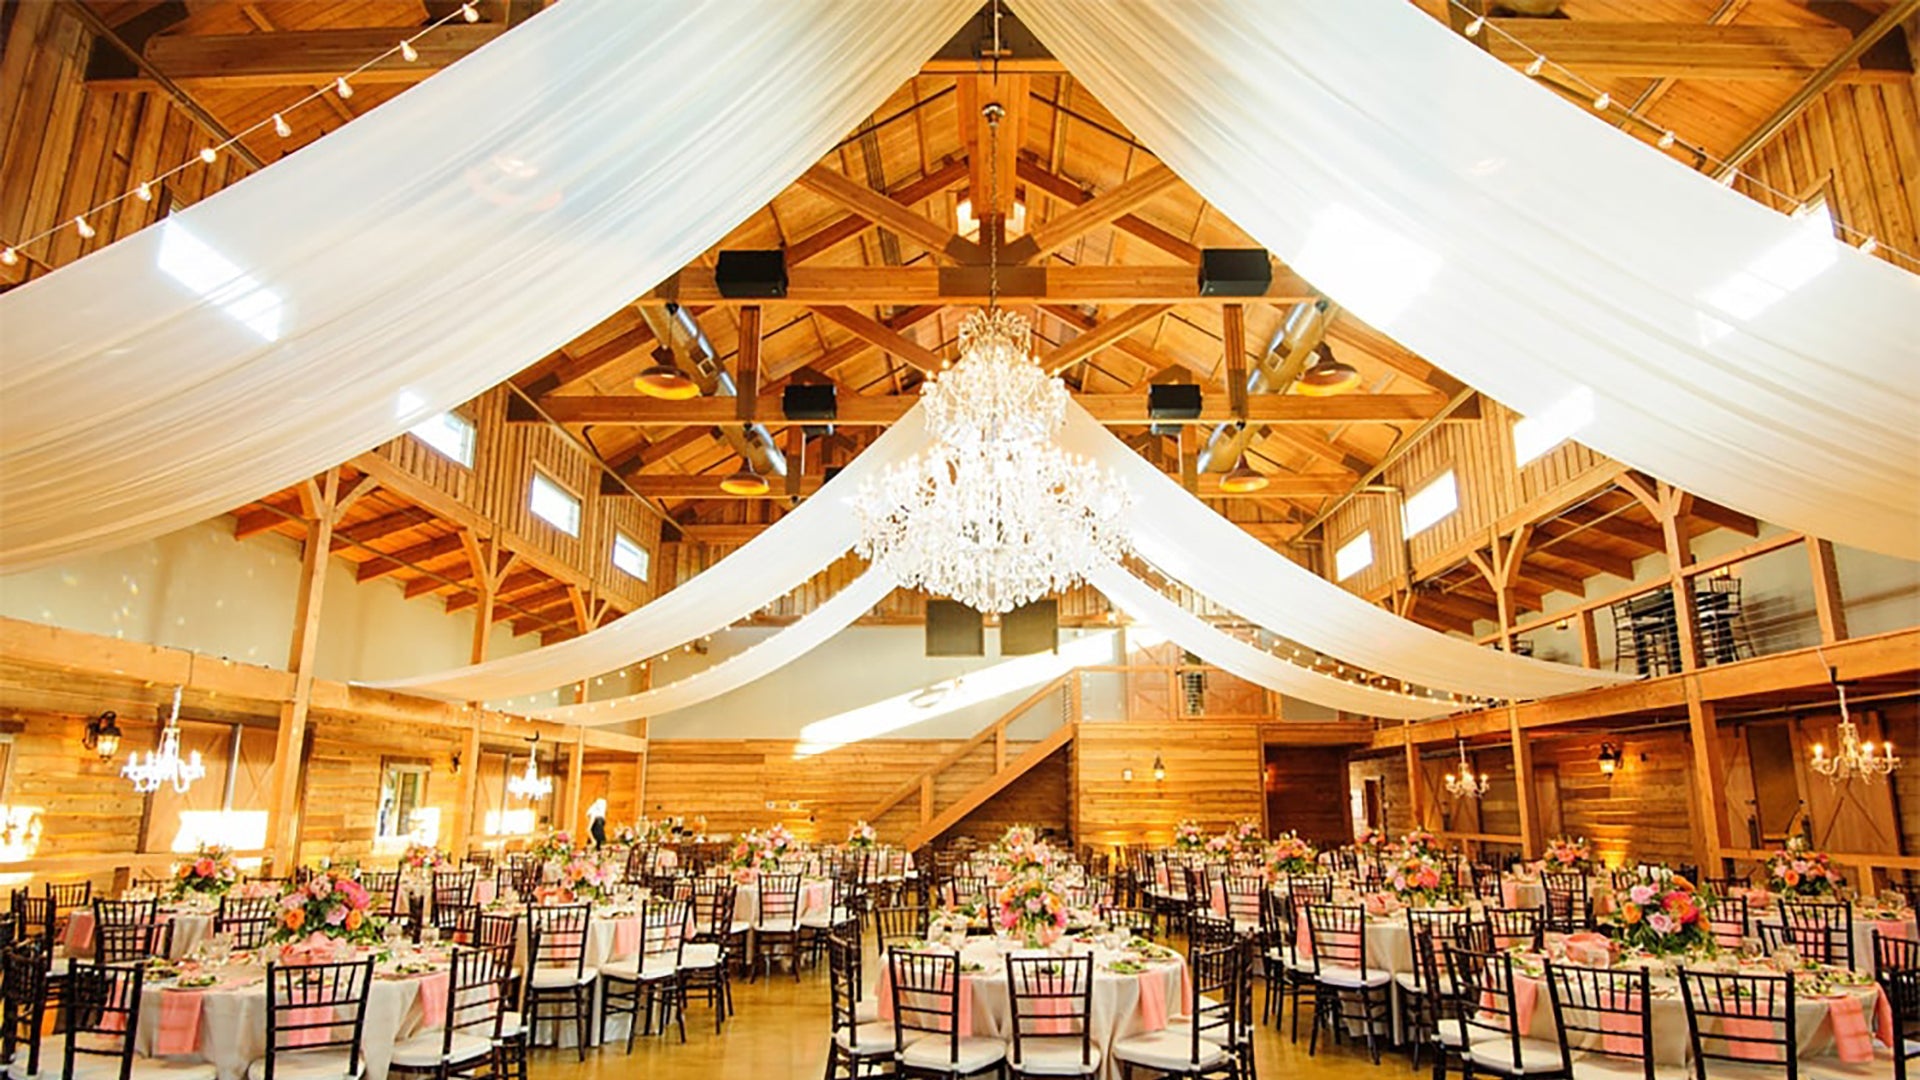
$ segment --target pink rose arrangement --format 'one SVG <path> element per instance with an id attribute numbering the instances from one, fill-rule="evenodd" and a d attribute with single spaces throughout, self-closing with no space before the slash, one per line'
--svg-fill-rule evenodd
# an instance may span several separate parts
<path id="1" fill-rule="evenodd" d="M 1062 895 L 1043 874 L 1031 874 L 1015 878 L 1000 887 L 996 894 L 996 927 L 1003 932 L 1021 937 L 1028 947 L 1038 947 L 1050 944 L 1064 932 L 1068 924 L 1068 907 Z"/>
<path id="2" fill-rule="evenodd" d="M 1810 850 L 1803 838 L 1796 836 L 1789 838 L 1784 847 L 1769 857 L 1767 864 L 1768 888 L 1775 892 L 1805 897 L 1831 895 L 1845 880 L 1833 866 L 1826 852 Z"/>
<path id="3" fill-rule="evenodd" d="M 1677 875 L 1658 881 L 1643 880 L 1632 885 L 1617 911 L 1607 918 L 1618 928 L 1618 939 L 1629 946 L 1657 955 L 1713 950 L 1716 944 L 1706 912 L 1707 900 L 1696 892 L 1691 882 Z"/>
<path id="4" fill-rule="evenodd" d="M 316 935 L 357 943 L 373 944 L 381 940 L 381 921 L 371 914 L 372 899 L 366 889 L 351 877 L 329 870 L 318 873 L 305 884 L 291 890 L 280 900 L 279 927 L 269 939 L 277 943 L 295 942 Z"/>
<path id="5" fill-rule="evenodd" d="M 877 834 L 873 827 L 864 820 L 858 820 L 849 830 L 846 842 L 846 847 L 857 850 L 869 850 L 877 845 Z"/>
<path id="6" fill-rule="evenodd" d="M 571 856 L 576 846 L 571 834 L 564 830 L 555 830 L 548 833 L 530 845 L 528 850 L 538 861 L 547 862 L 564 859 Z"/>
<path id="7" fill-rule="evenodd" d="M 1448 898 L 1451 886 L 1451 875 L 1444 863 L 1429 853 L 1410 851 L 1395 862 L 1387 879 L 1388 887 L 1405 903 L 1419 905 L 1428 905 Z"/>
<path id="8" fill-rule="evenodd" d="M 1389 845 L 1389 838 L 1384 829 L 1376 828 L 1365 828 L 1356 836 L 1355 847 L 1365 850 L 1379 850 Z"/>
<path id="9" fill-rule="evenodd" d="M 1237 838 L 1233 834 L 1227 833 L 1212 837 L 1206 840 L 1204 849 L 1209 856 L 1223 857 L 1238 853 L 1239 845 Z"/>
<path id="10" fill-rule="evenodd" d="M 1591 868 L 1593 860 L 1591 848 L 1586 838 L 1570 838 L 1562 836 L 1555 838 L 1547 844 L 1541 864 L 1542 871 L 1560 873 L 1583 872 Z"/>
<path id="11" fill-rule="evenodd" d="M 176 864 L 173 874 L 172 894 L 177 898 L 192 894 L 219 896 L 228 892 L 240 878 L 231 847 L 215 844 L 200 844 L 192 857 Z"/>
<path id="12" fill-rule="evenodd" d="M 1417 829 L 1403 836 L 1400 843 L 1403 850 L 1416 853 L 1438 854 L 1443 849 L 1440 841 L 1433 833 Z"/>
<path id="13" fill-rule="evenodd" d="M 992 875 L 996 884 L 1002 884 L 1015 877 L 1043 873 L 1051 867 L 1057 857 L 1050 846 L 1038 838 L 1037 830 L 1027 826 L 1013 826 L 1008 829 L 988 853 L 988 858 L 995 863 Z"/>
<path id="14" fill-rule="evenodd" d="M 1266 865 L 1270 878 L 1285 875 L 1311 875 L 1318 871 L 1317 852 L 1312 844 L 1299 837 L 1297 832 L 1290 831 L 1274 838 L 1270 843 L 1266 853 Z"/>
<path id="15" fill-rule="evenodd" d="M 1246 817 L 1237 822 L 1233 830 L 1234 837 L 1241 846 L 1245 846 L 1259 843 L 1261 827 L 1257 821 Z"/>
<path id="16" fill-rule="evenodd" d="M 597 900 L 605 899 L 620 879 L 620 867 L 611 860 L 602 859 L 592 852 L 582 850 L 575 853 L 560 865 L 559 878 L 561 885 L 576 897 Z"/>
<path id="17" fill-rule="evenodd" d="M 453 866 L 447 854 L 430 845 L 410 844 L 403 853 L 401 860 L 402 869 L 431 872 L 446 870 Z"/>
<path id="18" fill-rule="evenodd" d="M 1187 819 L 1179 822 L 1174 829 L 1173 846 L 1176 850 L 1186 852 L 1196 852 L 1204 849 L 1207 842 L 1205 832 L 1197 822 Z"/>

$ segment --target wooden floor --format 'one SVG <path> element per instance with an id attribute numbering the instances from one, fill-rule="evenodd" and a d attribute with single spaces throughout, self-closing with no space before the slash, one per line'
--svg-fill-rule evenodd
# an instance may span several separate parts
<path id="1" fill-rule="evenodd" d="M 630 1058 L 621 1043 L 589 1050 L 583 1064 L 574 1050 L 534 1050 L 530 1070 L 530 1080 L 609 1080 L 639 1075 L 655 1080 L 731 1080 L 735 1078 L 823 1077 L 829 1026 L 825 966 L 804 972 L 797 984 L 790 976 L 735 983 L 735 1015 L 726 1022 L 724 1034 L 714 1034 L 712 1013 L 696 999 L 688 1011 L 688 1040 L 683 1046 L 673 1032 L 664 1037 L 637 1036 Z M 1363 1047 L 1322 1045 L 1314 1058 L 1307 1055 L 1307 1031 L 1303 1025 L 1297 1046 L 1270 1025 L 1257 1033 L 1257 1068 L 1260 1078 L 1305 1078 L 1309 1080 L 1401 1080 L 1411 1074 L 1406 1055 L 1386 1050 L 1378 1067 L 1371 1064 Z M 1429 1075 L 1430 1062 L 1423 1059 L 1421 1076 Z"/>

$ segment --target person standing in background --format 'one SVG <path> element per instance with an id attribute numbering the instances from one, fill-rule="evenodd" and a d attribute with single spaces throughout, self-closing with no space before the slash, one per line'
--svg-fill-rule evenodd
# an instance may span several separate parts
<path id="1" fill-rule="evenodd" d="M 587 815 L 589 820 L 588 831 L 596 848 L 606 846 L 606 824 L 607 804 L 604 797 L 596 800 L 588 808 Z"/>

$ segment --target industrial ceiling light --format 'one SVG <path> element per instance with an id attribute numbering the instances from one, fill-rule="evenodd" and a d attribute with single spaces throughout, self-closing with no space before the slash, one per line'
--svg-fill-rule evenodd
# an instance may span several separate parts
<path id="1" fill-rule="evenodd" d="M 654 353 L 655 363 L 638 373 L 634 380 L 634 388 L 645 395 L 667 400 L 686 400 L 700 396 L 700 388 L 686 373 L 672 364 L 671 350 L 661 349 Z"/>
<path id="2" fill-rule="evenodd" d="M 1610 777 L 1615 774 L 1623 758 L 1621 750 L 1610 742 L 1603 742 L 1598 753 L 1598 766 L 1602 774 Z"/>
<path id="3" fill-rule="evenodd" d="M 721 480 L 720 486 L 722 491 L 728 494 L 739 496 L 756 496 L 765 494 L 771 489 L 768 480 L 755 471 L 750 462 L 743 462 L 742 468 Z"/>
<path id="4" fill-rule="evenodd" d="M 1220 490 L 1225 493 L 1242 494 L 1258 491 L 1268 486 L 1268 477 L 1249 466 L 1244 450 L 1239 457 L 1234 468 L 1222 477 L 1220 484 Z"/>
<path id="5" fill-rule="evenodd" d="M 101 762 L 110 761 L 117 753 L 123 734 L 117 723 L 117 714 L 110 709 L 87 721 L 83 742 L 85 747 L 96 752 Z"/>
<path id="6" fill-rule="evenodd" d="M 1348 392 L 1359 384 L 1360 375 L 1357 369 L 1336 359 L 1329 345 L 1322 343 L 1317 347 L 1315 362 L 1297 379 L 1296 388 L 1299 393 L 1306 396 L 1334 396 Z"/>

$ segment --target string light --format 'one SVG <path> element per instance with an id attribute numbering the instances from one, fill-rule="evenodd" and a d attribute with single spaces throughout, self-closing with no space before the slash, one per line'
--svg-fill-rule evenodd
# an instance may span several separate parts
<path id="1" fill-rule="evenodd" d="M 1731 189 L 1739 180 L 1745 180 L 1749 194 L 1763 192 L 1782 205 L 1797 205 L 1797 197 L 1781 191 L 1755 176 L 1741 172 L 1738 166 L 1709 152 L 1701 144 L 1682 140 L 1676 132 L 1643 116 L 1631 106 L 1619 104 L 1600 86 L 1564 65 L 1552 60 L 1496 22 L 1489 23 L 1461 0 L 1448 0 L 1449 5 L 1464 15 L 1473 16 L 1463 31 L 1470 38 L 1485 30 L 1532 56 L 1524 69 L 1526 76 L 1540 78 L 1550 63 L 1555 70 L 1556 81 L 1569 84 L 1569 89 L 1587 95 L 1595 111 L 1606 112 L 1617 109 L 1630 121 L 1659 132 L 1654 144 L 1663 151 L 1679 147 L 1696 156 L 1702 167 L 1724 172 L 1716 181 Z M 1874 254 L 1883 246 L 1866 233 L 1835 220 L 1837 233 L 1866 254 Z M 1920 266 L 1920 258 L 1900 249 L 1887 248 L 1885 253 L 1911 265 Z"/>
<path id="2" fill-rule="evenodd" d="M 244 140 L 247 136 L 270 128 L 281 138 L 290 137 L 293 129 L 282 114 L 293 112 L 331 93 L 343 101 L 352 97 L 355 91 L 349 80 L 397 54 L 412 62 L 419 58 L 414 42 L 424 35 L 456 19 L 476 24 L 481 16 L 474 4 L 468 2 L 427 24 L 414 34 L 349 71 L 339 75 L 294 102 L 215 144 L 202 148 L 191 158 L 91 207 L 68 221 L 61 222 L 17 241 L 0 246 L 0 263 L 9 266 L 17 265 L 23 252 L 70 224 L 83 239 L 93 238 L 96 230 L 85 220 L 130 198 L 150 203 L 153 186 L 196 163 L 215 164 L 221 152 Z"/>

